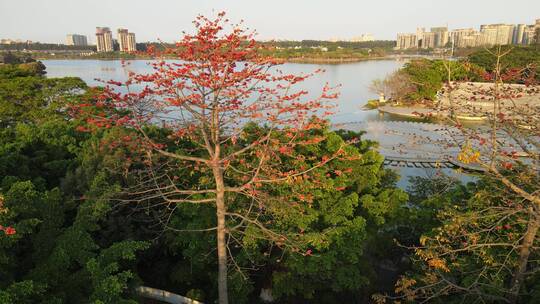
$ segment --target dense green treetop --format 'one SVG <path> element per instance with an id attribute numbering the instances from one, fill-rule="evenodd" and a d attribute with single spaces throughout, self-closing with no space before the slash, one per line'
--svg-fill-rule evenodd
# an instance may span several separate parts
<path id="1" fill-rule="evenodd" d="M 89 166 L 84 151 L 90 147 L 86 142 L 90 137 L 75 131 L 77 122 L 65 115 L 68 99 L 77 98 L 87 86 L 78 78 L 55 79 L 46 79 L 39 70 L 29 70 L 24 64 L 18 66 L 6 65 L 0 66 L 0 108 L 2 127 L 0 131 L 0 195 L 4 209 L 0 216 L 0 223 L 13 226 L 18 231 L 13 236 L 0 236 L 0 303 L 80 303 L 92 301 L 96 303 L 119 303 L 123 301 L 128 280 L 134 277 L 121 261 L 133 259 L 135 251 L 145 248 L 145 243 L 129 241 L 129 237 L 125 236 L 124 241 L 103 242 L 100 231 L 111 207 L 107 200 L 101 199 L 116 192 L 118 188 L 114 178 L 103 166 Z M 93 152 L 90 157 L 100 163 L 99 156 Z M 80 200 L 85 196 L 93 196 L 93 200 Z M 75 172 L 87 171 L 84 177 Z"/>

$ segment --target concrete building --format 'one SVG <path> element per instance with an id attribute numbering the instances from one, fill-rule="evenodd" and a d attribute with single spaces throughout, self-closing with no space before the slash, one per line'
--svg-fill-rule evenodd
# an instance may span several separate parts
<path id="1" fill-rule="evenodd" d="M 460 48 L 503 45 L 508 45 L 512 44 L 517 45 L 527 45 L 540 42 L 540 19 L 536 19 L 534 24 L 530 25 L 520 24 L 486 24 L 481 26 L 479 31 L 472 28 L 456 29 L 449 32 L 447 27 L 431 27 L 430 32 L 426 32 L 424 28 L 417 28 L 416 34 L 410 33 L 399 33 L 397 36 L 397 42 L 396 49 L 400 49 L 421 48 L 425 49 L 446 47 L 450 41 L 455 48 Z"/>
<path id="2" fill-rule="evenodd" d="M 415 34 L 411 33 L 399 33 L 397 37 L 397 42 L 396 49 L 409 49 L 413 48 L 432 49 L 445 47 L 449 41 L 449 35 L 447 27 L 437 27 L 431 28 L 431 32 L 426 32 L 424 28 L 418 27 Z"/>
<path id="3" fill-rule="evenodd" d="M 138 49 L 136 49 L 136 45 L 135 34 L 133 33 L 128 33 L 128 52 L 134 52 Z"/>
<path id="4" fill-rule="evenodd" d="M 523 38 L 523 44 L 526 45 L 530 45 L 536 43 L 536 37 L 537 29 L 540 29 L 540 26 L 536 27 L 536 25 L 530 25 L 525 28 Z"/>
<path id="5" fill-rule="evenodd" d="M 84 46 L 88 45 L 87 38 L 85 35 L 73 34 L 68 34 L 66 37 L 66 45 L 80 46 Z"/>
<path id="6" fill-rule="evenodd" d="M 407 50 L 405 49 L 417 48 L 418 46 L 418 40 L 416 35 L 415 34 L 405 33 L 398 33 L 397 38 L 397 42 L 396 49 Z"/>
<path id="7" fill-rule="evenodd" d="M 513 43 L 514 25 L 508 24 L 491 24 L 487 25 L 481 25 L 480 30 L 481 33 L 485 33 L 486 45 L 490 46 L 495 45 L 508 45 Z"/>
<path id="8" fill-rule="evenodd" d="M 26 40 L 16 39 L 17 40 L 10 39 L 1 39 L 0 42 L 0 44 L 10 45 L 13 44 L 31 44 L 34 42 L 30 40 Z"/>
<path id="9" fill-rule="evenodd" d="M 421 45 L 421 41 L 423 40 L 425 31 L 425 28 L 419 27 L 416 29 L 416 33 L 417 41 L 418 41 L 417 46 Z"/>
<path id="10" fill-rule="evenodd" d="M 127 29 L 119 28 L 117 31 L 117 39 L 119 46 L 119 50 L 122 52 L 127 52 L 128 50 L 128 35 L 129 33 Z"/>
<path id="11" fill-rule="evenodd" d="M 118 33 L 118 37 L 117 38 L 119 46 L 119 50 L 122 52 L 132 52 L 136 51 L 136 46 L 135 35 L 134 33 L 130 33 L 127 29 L 119 28 L 117 32 Z"/>
<path id="12" fill-rule="evenodd" d="M 517 45 L 519 44 L 523 44 L 523 39 L 526 26 L 525 24 L 519 24 L 515 26 L 513 35 L 513 39 L 512 43 Z"/>
<path id="13" fill-rule="evenodd" d="M 436 47 L 436 33 L 432 32 L 425 32 L 424 34 L 423 32 L 423 37 L 420 43 L 421 43 L 420 47 L 424 49 L 432 49 Z"/>
<path id="14" fill-rule="evenodd" d="M 97 52 L 112 52 L 113 50 L 113 41 L 112 34 L 111 30 L 107 27 L 97 27 L 96 30 L 96 38 Z"/>
<path id="15" fill-rule="evenodd" d="M 468 47 L 472 48 L 473 47 L 477 47 L 485 45 L 483 42 L 484 41 L 482 33 L 476 32 L 475 32 L 471 34 L 462 38 L 461 42 L 463 46 L 461 46 L 466 48 Z"/>
<path id="16" fill-rule="evenodd" d="M 462 48 L 467 47 L 466 45 L 470 44 L 470 37 L 476 34 L 478 32 L 471 28 L 467 28 L 465 29 L 459 29 L 453 30 L 450 34 L 450 39 L 453 43 L 455 48 Z"/>
<path id="17" fill-rule="evenodd" d="M 498 39 L 498 30 L 495 28 L 483 28 L 481 31 L 481 37 L 482 41 L 481 44 L 487 46 L 493 46 L 501 43 L 497 43 Z"/>
<path id="18" fill-rule="evenodd" d="M 435 34 L 435 47 L 444 47 L 448 44 L 449 40 L 449 35 L 448 28 L 446 27 L 432 27 L 430 31 Z"/>

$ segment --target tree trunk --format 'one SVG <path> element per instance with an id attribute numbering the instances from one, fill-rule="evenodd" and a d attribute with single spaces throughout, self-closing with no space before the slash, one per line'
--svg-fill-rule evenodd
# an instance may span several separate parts
<path id="1" fill-rule="evenodd" d="M 530 216 L 526 232 L 522 241 L 521 247 L 519 253 L 518 265 L 511 282 L 511 288 L 510 303 L 517 303 L 519 296 L 519 294 L 527 267 L 529 259 L 531 248 L 534 244 L 540 225 L 540 216 L 537 211 L 531 208 L 531 216 Z"/>
<path id="2" fill-rule="evenodd" d="M 227 276 L 228 275 L 226 234 L 225 216 L 226 210 L 224 192 L 225 194 L 225 190 L 223 176 L 223 171 L 217 164 L 213 169 L 213 171 L 216 183 L 216 199 L 217 221 L 217 241 L 218 263 L 218 282 L 219 304 L 228 304 L 228 299 Z"/>

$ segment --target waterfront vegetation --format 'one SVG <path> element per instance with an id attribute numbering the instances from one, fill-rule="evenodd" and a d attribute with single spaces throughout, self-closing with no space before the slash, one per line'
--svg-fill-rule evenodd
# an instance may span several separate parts
<path id="1" fill-rule="evenodd" d="M 267 49 L 263 51 L 263 54 L 286 60 L 292 62 L 323 62 L 334 63 L 367 60 L 384 58 L 388 55 L 393 53 L 394 41 L 351 42 L 345 41 L 338 41 L 334 42 L 326 41 L 305 40 L 303 41 L 288 41 L 266 42 Z"/>
<path id="2" fill-rule="evenodd" d="M 77 52 L 79 51 L 71 52 L 61 51 L 57 52 L 45 51 L 26 51 L 22 52 L 18 51 L 8 51 L 3 54 L 12 54 L 17 56 L 21 56 L 33 58 L 40 60 L 78 60 L 82 59 L 95 60 L 124 60 L 147 59 L 151 59 L 151 57 L 140 54 L 127 53 L 119 52 L 103 52 L 97 53 L 92 51 L 88 52 Z"/>
<path id="3" fill-rule="evenodd" d="M 493 158 L 476 182 L 465 185 L 439 172 L 429 177 L 413 177 L 409 189 L 396 188 L 397 175 L 383 166 L 383 158 L 376 150 L 376 143 L 361 139 L 364 134 L 341 130 L 331 131 L 323 117 L 310 117 L 336 97 L 331 87 L 321 88 L 321 96 L 301 105 L 295 101 L 306 98 L 306 92 L 294 88 L 306 76 L 266 74 L 266 68 L 279 63 L 260 55 L 266 47 L 251 42 L 246 32 L 222 35 L 223 13 L 214 20 L 199 18 L 197 36 L 185 36 L 178 48 L 160 50 L 181 60 L 184 64 L 155 63 L 155 73 L 147 75 L 132 74 L 126 82 L 109 81 L 106 87 L 89 87 L 79 78 L 46 78 L 43 65 L 28 58 L 9 57 L 0 67 L 0 285 L 0 303 L 137 303 L 143 301 L 136 286 L 151 286 L 209 303 L 262 303 L 261 294 L 277 303 L 410 303 L 422 301 L 437 303 L 536 303 L 540 292 L 538 234 L 540 215 L 538 150 L 530 150 L 531 162 L 522 162 L 511 153 L 502 153 L 486 134 L 470 133 L 469 140 L 479 140 Z M 489 65 L 480 54 L 470 62 L 413 61 L 381 88 L 397 85 L 405 100 L 431 99 L 437 91 L 450 63 L 454 79 L 501 79 L 502 67 Z M 513 136 L 538 145 L 539 110 L 516 117 L 493 114 L 500 129 L 513 130 Z M 164 105 L 191 113 L 193 119 L 154 124 L 154 110 L 163 109 Z M 472 146 L 465 146 L 459 157 L 465 162 L 486 162 Z M 249 119 L 254 122 L 230 129 L 219 122 Z M 268 97 L 256 106 L 247 101 L 251 93 Z M 147 88 L 140 92 L 121 90 L 135 84 Z M 252 86 L 254 78 L 271 86 Z M 190 94 L 171 94 L 178 87 Z M 526 130 L 517 128 L 525 122 L 533 127 Z M 242 61 L 242 68 L 230 69 Z"/>
<path id="4" fill-rule="evenodd" d="M 493 80 L 486 76 L 493 72 L 493 68 L 496 64 L 496 56 L 493 55 L 497 48 L 490 49 L 480 49 L 459 60 L 453 61 L 442 59 L 435 60 L 421 59 L 415 59 L 405 64 L 403 68 L 384 79 L 375 80 L 371 88 L 372 92 L 382 93 L 388 98 L 398 103 L 408 105 L 429 104 L 437 99 L 437 93 L 441 91 L 447 80 L 461 82 L 489 82 Z M 525 83 L 528 78 L 540 79 L 540 52 L 537 45 L 528 47 L 502 47 L 501 52 L 509 52 L 501 60 L 501 73 L 507 73 L 520 74 L 524 77 L 510 77 L 504 81 L 510 83 Z"/>
<path id="5" fill-rule="evenodd" d="M 504 47 L 500 50 L 504 52 L 508 51 L 509 53 L 505 56 L 501 58 L 501 67 L 504 72 L 513 69 L 518 70 L 525 69 L 523 72 L 533 76 L 536 80 L 540 80 L 540 44 L 536 44 L 528 47 Z M 471 54 L 467 57 L 467 61 L 483 69 L 488 72 L 492 72 L 494 67 L 496 66 L 496 56 L 492 56 L 496 48 L 480 50 Z"/>
<path id="6" fill-rule="evenodd" d="M 263 51 L 263 54 L 276 57 L 291 62 L 326 62 L 330 63 L 337 62 L 342 62 L 366 60 L 374 58 L 384 58 L 385 54 L 385 51 L 380 51 L 377 56 L 371 56 L 368 50 L 363 50 L 347 49 L 345 48 L 329 50 L 324 47 L 313 47 L 315 48 L 283 49 L 273 48 Z"/>

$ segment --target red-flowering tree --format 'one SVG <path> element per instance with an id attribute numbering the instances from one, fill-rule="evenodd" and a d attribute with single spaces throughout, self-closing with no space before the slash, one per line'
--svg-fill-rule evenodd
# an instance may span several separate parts
<path id="1" fill-rule="evenodd" d="M 137 155 L 142 155 L 145 166 L 139 172 L 137 187 L 129 190 L 128 202 L 156 202 L 174 209 L 177 204 L 215 204 L 217 225 L 207 230 L 216 230 L 217 238 L 219 304 L 228 303 L 227 280 L 228 255 L 227 234 L 245 224 L 257 227 L 267 240 L 273 241 L 279 246 L 286 246 L 292 241 L 286 236 L 267 228 L 258 215 L 266 209 L 275 196 L 268 188 L 268 184 L 290 182 L 293 178 L 311 179 L 311 171 L 343 155 L 342 148 L 311 162 L 312 166 L 299 168 L 284 168 L 281 158 L 289 157 L 300 147 L 324 140 L 314 132 L 325 126 L 324 116 L 331 114 L 332 102 L 337 96 L 332 87 L 326 86 L 314 97 L 296 86 L 312 75 L 288 75 L 278 69 L 279 61 L 261 55 L 261 46 L 254 39 L 255 33 L 244 29 L 241 24 L 231 24 L 222 12 L 213 20 L 200 16 L 194 22 L 197 30 L 195 34 L 185 34 L 175 47 L 162 50 L 149 50 L 150 55 L 160 59 L 150 63 L 154 72 L 147 74 L 130 73 L 127 82 L 110 81 L 95 106 L 101 109 L 96 111 L 94 106 L 78 105 L 79 113 L 85 113 L 88 126 L 80 129 L 106 128 L 115 125 L 125 125 L 137 131 L 138 137 L 121 138 L 122 141 L 136 142 Z M 151 125 L 160 124 L 168 133 L 166 138 L 159 139 L 151 134 Z M 206 175 L 211 177 L 195 186 L 182 179 L 195 175 Z M 229 205 L 247 201 L 244 213 L 230 211 Z M 236 225 L 227 226 L 228 219 L 232 219 Z M 181 144 L 190 142 L 187 148 Z"/>

